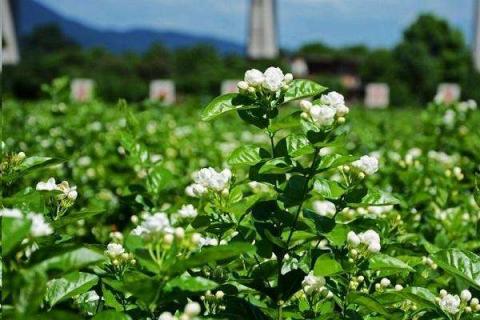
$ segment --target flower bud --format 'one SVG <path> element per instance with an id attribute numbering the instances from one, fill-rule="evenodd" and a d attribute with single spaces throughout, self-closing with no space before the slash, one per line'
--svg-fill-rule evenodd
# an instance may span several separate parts
<path id="1" fill-rule="evenodd" d="M 183 228 L 181 227 L 177 227 L 175 230 L 175 235 L 177 238 L 182 239 L 184 238 L 185 232 Z"/>
<path id="2" fill-rule="evenodd" d="M 224 296 L 224 292 L 220 290 L 218 291 L 217 291 L 215 295 L 217 299 L 222 299 Z"/>
<path id="3" fill-rule="evenodd" d="M 388 278 L 382 278 L 380 282 L 380 283 L 382 287 L 386 287 L 390 286 L 391 282 Z"/>
<path id="4" fill-rule="evenodd" d="M 364 179 L 365 178 L 365 174 L 362 172 L 361 171 L 358 175 L 359 179 Z"/>
<path id="5" fill-rule="evenodd" d="M 470 305 L 473 307 L 477 306 L 478 304 L 479 306 L 479 299 L 477 298 L 472 298 L 470 302 Z"/>
<path id="6" fill-rule="evenodd" d="M 471 313 L 472 312 L 472 308 L 468 306 L 466 307 L 465 308 L 465 312 L 467 313 Z"/>
<path id="7" fill-rule="evenodd" d="M 253 93 L 251 94 L 255 93 L 255 88 L 250 86 L 250 88 L 249 86 L 247 91 L 249 92 L 247 93 Z"/>
<path id="8" fill-rule="evenodd" d="M 26 154 L 23 152 L 19 152 L 17 155 L 18 160 L 22 161 L 23 160 L 26 158 Z"/>
<path id="9" fill-rule="evenodd" d="M 470 291 L 466 289 L 461 292 L 460 297 L 462 300 L 467 302 L 471 300 L 472 299 L 472 295 Z"/>
<path id="10" fill-rule="evenodd" d="M 163 241 L 168 245 L 172 244 L 174 240 L 174 236 L 171 234 L 165 234 L 163 238 Z"/>
<path id="11" fill-rule="evenodd" d="M 293 80 L 293 76 L 292 73 L 287 73 L 286 75 L 285 73 L 284 80 L 286 84 L 287 82 L 287 84 L 291 82 Z"/>
<path id="12" fill-rule="evenodd" d="M 445 289 L 441 289 L 443 290 L 440 290 L 440 297 L 445 297 L 448 293 Z"/>
<path id="13" fill-rule="evenodd" d="M 342 124 L 346 122 L 346 121 L 345 117 L 339 117 L 337 120 L 339 124 Z"/>
<path id="14" fill-rule="evenodd" d="M 137 223 L 138 225 L 139 219 L 137 215 L 136 215 L 132 215 L 130 219 L 132 223 L 136 225 Z"/>
<path id="15" fill-rule="evenodd" d="M 302 100 L 301 102 L 300 100 L 300 105 L 301 109 L 307 112 L 309 111 L 312 106 L 312 103 L 310 101 L 306 100 Z"/>
<path id="16" fill-rule="evenodd" d="M 395 286 L 395 290 L 398 291 L 399 291 L 403 290 L 403 286 L 399 284 L 396 284 Z"/>
<path id="17" fill-rule="evenodd" d="M 191 317 L 194 317 L 201 313 L 201 309 L 200 304 L 199 304 L 196 302 L 190 302 L 185 306 L 184 313 Z"/>
<path id="18" fill-rule="evenodd" d="M 201 240 L 202 237 L 201 236 L 199 233 L 194 233 L 191 238 L 191 240 L 194 244 L 198 244 Z"/>
<path id="19" fill-rule="evenodd" d="M 357 247 L 360 243 L 360 240 L 356 233 L 352 231 L 350 231 L 347 235 L 347 240 L 349 244 L 353 247 Z"/>
<path id="20" fill-rule="evenodd" d="M 237 83 L 237 86 L 239 90 L 248 90 L 249 86 L 249 84 L 248 83 L 244 81 L 241 81 Z"/>
<path id="21" fill-rule="evenodd" d="M 364 276 L 361 275 L 357 277 L 357 281 L 359 282 L 363 282 L 364 280 Z"/>

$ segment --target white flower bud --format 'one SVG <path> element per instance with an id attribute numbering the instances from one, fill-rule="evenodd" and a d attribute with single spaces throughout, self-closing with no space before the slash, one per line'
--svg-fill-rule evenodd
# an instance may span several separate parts
<path id="1" fill-rule="evenodd" d="M 293 80 L 293 75 L 291 73 L 287 73 L 286 75 L 285 73 L 284 82 L 288 84 L 289 83 Z"/>
<path id="2" fill-rule="evenodd" d="M 303 111 L 308 112 L 312 106 L 312 103 L 310 101 L 306 100 L 301 100 L 300 102 L 300 106 Z"/>
<path id="3" fill-rule="evenodd" d="M 462 300 L 467 302 L 471 300 L 472 299 L 472 295 L 470 291 L 466 289 L 461 292 L 460 297 Z"/>
<path id="4" fill-rule="evenodd" d="M 248 90 L 249 86 L 249 84 L 245 81 L 241 81 L 237 83 L 237 87 L 241 90 Z"/>
<path id="5" fill-rule="evenodd" d="M 224 292 L 220 290 L 216 292 L 215 297 L 218 299 L 223 299 L 224 295 Z"/>
<path id="6" fill-rule="evenodd" d="M 380 252 L 381 248 L 381 247 L 380 243 L 376 242 L 369 244 L 368 247 L 368 251 L 372 253 L 376 253 Z"/>
<path id="7" fill-rule="evenodd" d="M 479 299 L 477 298 L 472 298 L 470 302 L 470 305 L 473 307 L 477 306 L 478 304 L 479 306 Z"/>
<path id="8" fill-rule="evenodd" d="M 19 152 L 17 155 L 17 157 L 20 161 L 25 159 L 26 158 L 26 154 L 23 152 Z"/>
<path id="9" fill-rule="evenodd" d="M 174 236 L 171 234 L 165 234 L 163 238 L 163 241 L 168 245 L 172 244 L 174 240 Z"/>
<path id="10" fill-rule="evenodd" d="M 185 306 L 184 313 L 191 317 L 194 317 L 201 313 L 201 309 L 200 304 L 199 304 L 196 302 L 190 302 Z"/>
<path id="11" fill-rule="evenodd" d="M 357 281 L 359 282 L 363 282 L 364 280 L 364 276 L 361 275 L 357 277 Z"/>
<path id="12" fill-rule="evenodd" d="M 175 236 L 180 239 L 183 239 L 185 235 L 185 233 L 184 228 L 180 227 L 177 227 L 175 230 Z"/>
<path id="13" fill-rule="evenodd" d="M 347 234 L 347 240 L 349 244 L 353 247 L 357 247 L 360 243 L 360 239 L 355 232 L 351 231 Z"/>
<path id="14" fill-rule="evenodd" d="M 380 282 L 380 283 L 382 287 L 386 287 L 390 286 L 391 282 L 388 278 L 382 278 Z"/>
<path id="15" fill-rule="evenodd" d="M 448 293 L 445 289 L 441 289 L 440 292 L 440 297 L 445 297 Z"/>
<path id="16" fill-rule="evenodd" d="M 399 291 L 403 290 L 403 286 L 399 284 L 396 284 L 395 286 L 395 290 L 398 291 Z"/>

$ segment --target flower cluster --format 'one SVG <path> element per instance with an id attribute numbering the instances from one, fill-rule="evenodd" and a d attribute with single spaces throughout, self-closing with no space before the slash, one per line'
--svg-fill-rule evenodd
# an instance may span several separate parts
<path id="1" fill-rule="evenodd" d="M 313 209 L 315 212 L 321 216 L 332 218 L 334 217 L 336 213 L 336 209 L 335 204 L 329 201 L 325 200 L 321 201 L 317 200 L 312 203 Z"/>
<path id="2" fill-rule="evenodd" d="M 9 154 L 5 155 L 0 163 L 0 175 L 7 174 L 11 172 L 16 171 L 20 165 L 25 159 L 26 158 L 26 154 L 24 152 L 20 152 L 16 154 Z"/>
<path id="3" fill-rule="evenodd" d="M 372 175 L 376 172 L 377 172 L 379 167 L 378 160 L 376 157 L 367 155 L 365 155 L 360 158 L 361 159 L 354 161 L 351 166 L 357 169 L 366 175 Z"/>
<path id="4" fill-rule="evenodd" d="M 200 197 L 210 192 L 219 192 L 223 194 L 228 194 L 230 181 L 232 177 L 232 172 L 228 168 L 218 173 L 214 168 L 208 167 L 210 168 L 204 168 L 194 173 L 193 177 L 194 183 L 188 186 L 185 191 L 188 196 L 195 197 Z"/>
<path id="5" fill-rule="evenodd" d="M 167 242 L 171 242 L 170 238 L 173 237 L 174 228 L 171 226 L 170 222 L 166 213 L 161 212 L 157 212 L 152 215 L 148 215 L 142 223 L 131 231 L 133 235 L 141 236 L 143 238 L 148 241 L 153 241 L 163 239 Z"/>
<path id="6" fill-rule="evenodd" d="M 201 312 L 201 305 L 196 302 L 194 302 L 190 301 L 185 307 L 182 315 L 176 316 L 169 312 L 163 312 L 158 318 L 158 320 L 191 320 L 198 319 L 198 317 L 197 317 Z"/>
<path id="7" fill-rule="evenodd" d="M 302 118 L 312 122 L 318 126 L 329 126 L 333 124 L 336 118 L 339 123 L 345 122 L 344 116 L 349 112 L 349 108 L 345 104 L 344 97 L 340 94 L 336 92 L 331 92 L 326 95 L 322 95 L 321 98 L 313 103 L 307 100 L 303 100 L 300 102 L 300 106 L 303 111 L 301 115 Z"/>
<path id="8" fill-rule="evenodd" d="M 47 236 L 52 234 L 54 230 L 48 222 L 46 222 L 44 216 L 41 214 L 32 212 L 25 215 L 26 218 L 30 220 L 31 225 L 30 230 L 30 235 L 34 238 Z M 23 219 L 24 215 L 22 213 L 19 209 L 11 209 L 5 208 L 0 210 L 0 217 L 6 217 L 18 219 Z"/>
<path id="9" fill-rule="evenodd" d="M 222 304 L 223 299 L 225 295 L 224 291 L 219 290 L 214 293 L 212 293 L 209 289 L 204 295 L 200 297 L 204 304 L 206 309 L 206 314 L 215 314 L 220 311 L 225 310 L 225 305 Z"/>
<path id="10" fill-rule="evenodd" d="M 131 253 L 127 253 L 122 245 L 118 243 L 109 243 L 107 246 L 107 251 L 106 249 L 105 253 L 110 259 L 113 266 L 121 266 L 129 264 L 135 265 L 136 261 Z"/>
<path id="11" fill-rule="evenodd" d="M 36 188 L 37 191 L 59 191 L 61 192 L 57 199 L 61 199 L 60 200 L 64 199 L 68 199 L 73 201 L 77 199 L 78 194 L 76 186 L 69 186 L 69 183 L 67 181 L 63 181 L 57 185 L 54 178 L 50 178 L 45 182 L 41 181 L 37 183 Z"/>
<path id="12" fill-rule="evenodd" d="M 237 85 L 240 91 L 253 94 L 264 89 L 270 92 L 277 92 L 283 89 L 287 89 L 289 84 L 293 79 L 293 75 L 290 73 L 284 74 L 280 68 L 276 67 L 270 67 L 263 73 L 256 69 L 251 69 L 246 71 L 244 77 L 244 81 L 240 81 Z"/>
<path id="13" fill-rule="evenodd" d="M 446 290 L 442 289 L 438 298 L 436 299 L 441 309 L 450 314 L 454 315 L 463 312 L 469 313 L 472 312 L 480 312 L 480 304 L 478 298 L 472 298 L 472 293 L 467 289 L 463 290 L 459 295 L 461 296 L 449 294 Z"/>
<path id="14" fill-rule="evenodd" d="M 322 276 L 315 276 L 312 270 L 310 273 L 305 276 L 303 281 L 302 282 L 303 291 L 304 291 L 306 295 L 311 295 L 320 294 L 326 297 L 326 298 L 330 298 L 333 297 L 333 293 L 326 288 L 325 285 L 326 282 L 324 277 Z"/>
<path id="15" fill-rule="evenodd" d="M 361 254 L 366 249 L 368 253 L 378 253 L 381 249 L 380 238 L 377 232 L 373 230 L 367 230 L 367 231 L 357 234 L 353 231 L 350 231 L 347 235 L 347 241 L 350 248 L 352 248 L 350 251 L 351 256 L 354 258 Z"/>

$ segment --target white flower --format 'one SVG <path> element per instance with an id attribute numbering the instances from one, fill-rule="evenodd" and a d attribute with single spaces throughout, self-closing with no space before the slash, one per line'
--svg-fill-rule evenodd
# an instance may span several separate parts
<path id="1" fill-rule="evenodd" d="M 53 233 L 53 230 L 49 223 L 46 222 L 43 215 L 41 214 L 34 213 L 30 213 L 26 216 L 31 220 L 31 227 L 30 232 L 33 237 L 38 237 L 47 236 Z"/>
<path id="2" fill-rule="evenodd" d="M 244 77 L 244 81 L 253 86 L 258 86 L 262 84 L 264 82 L 265 78 L 264 74 L 260 71 L 256 69 L 251 69 L 246 71 Z"/>
<path id="3" fill-rule="evenodd" d="M 334 122 L 336 111 L 336 109 L 332 107 L 328 106 L 323 106 L 313 105 L 310 109 L 310 115 L 315 123 L 321 126 L 326 125 L 330 125 Z"/>
<path id="4" fill-rule="evenodd" d="M 349 112 L 349 109 L 345 104 L 344 96 L 334 91 L 333 91 L 325 95 L 322 95 L 320 99 L 322 105 L 330 106 L 336 109 L 336 114 L 339 116 L 343 116 Z"/>
<path id="5" fill-rule="evenodd" d="M 200 314 L 201 310 L 201 307 L 199 303 L 195 302 L 190 302 L 185 306 L 184 313 L 191 317 L 194 317 Z"/>
<path id="6" fill-rule="evenodd" d="M 372 253 L 376 253 L 380 252 L 381 248 L 381 247 L 380 243 L 374 242 L 376 243 L 369 244 L 367 250 L 368 248 L 368 251 Z"/>
<path id="7" fill-rule="evenodd" d="M 359 234 L 358 236 L 359 236 L 361 242 L 367 245 L 369 245 L 373 243 L 378 243 L 380 242 L 380 238 L 378 234 L 378 233 L 373 230 L 368 230 L 364 232 Z"/>
<path id="8" fill-rule="evenodd" d="M 281 69 L 277 67 L 269 67 L 264 73 L 264 75 L 265 79 L 263 83 L 263 87 L 273 92 L 277 91 L 281 89 L 284 83 L 284 75 Z"/>
<path id="9" fill-rule="evenodd" d="M 472 295 L 470 291 L 466 289 L 462 291 L 460 295 L 461 300 L 468 302 L 469 301 L 472 299 Z"/>
<path id="10" fill-rule="evenodd" d="M 377 158 L 376 158 L 372 156 L 365 155 L 360 158 L 360 159 L 353 162 L 352 165 L 353 166 L 360 170 L 367 175 L 371 175 L 378 171 L 378 167 L 379 167 Z"/>
<path id="11" fill-rule="evenodd" d="M 13 208 L 14 209 L 3 208 L 5 209 L 0 209 L 0 216 L 2 217 L 17 218 L 21 218 L 23 217 L 22 213 L 19 209 Z"/>
<path id="12" fill-rule="evenodd" d="M 452 128 L 455 124 L 456 113 L 452 110 L 451 111 L 450 109 L 446 111 L 443 117 L 443 123 L 448 127 Z"/>
<path id="13" fill-rule="evenodd" d="M 312 107 L 312 102 L 311 102 L 307 100 L 301 100 L 299 106 L 300 104 L 300 108 L 305 112 L 309 112 L 311 107 Z"/>
<path id="14" fill-rule="evenodd" d="M 356 233 L 352 231 L 349 231 L 347 235 L 347 240 L 349 244 L 353 247 L 357 247 L 360 243 L 360 239 Z"/>
<path id="15" fill-rule="evenodd" d="M 62 181 L 61 183 L 57 185 L 56 190 L 63 192 L 61 198 L 65 198 L 65 197 L 71 200 L 75 200 L 77 198 L 78 194 L 76 190 L 77 190 L 77 187 L 75 186 L 70 187 L 68 182 L 66 181 Z"/>
<path id="16" fill-rule="evenodd" d="M 199 184 L 193 184 L 188 186 L 187 186 L 185 190 L 186 194 L 191 197 L 199 197 L 206 193 L 207 191 L 207 190 L 203 185 Z"/>
<path id="17" fill-rule="evenodd" d="M 439 303 L 440 307 L 445 311 L 451 314 L 455 314 L 459 312 L 460 300 L 460 296 L 456 295 L 447 294 L 446 296 L 442 297 Z"/>
<path id="18" fill-rule="evenodd" d="M 286 75 L 285 73 L 284 82 L 287 84 L 291 82 L 292 80 L 293 82 L 293 77 L 292 73 L 287 73 Z"/>
<path id="19" fill-rule="evenodd" d="M 183 205 L 179 211 L 178 210 L 178 215 L 182 218 L 194 218 L 196 217 L 198 213 L 196 209 L 190 204 L 186 205 Z"/>
<path id="20" fill-rule="evenodd" d="M 142 224 L 143 227 L 150 233 L 161 233 L 165 232 L 169 227 L 170 229 L 170 224 L 168 218 L 166 214 L 162 212 L 158 212 L 150 216 L 148 216 Z"/>
<path id="21" fill-rule="evenodd" d="M 169 312 L 164 312 L 159 316 L 158 320 L 175 320 L 175 317 Z"/>
<path id="22" fill-rule="evenodd" d="M 112 258 L 117 257 L 124 253 L 125 251 L 125 250 L 121 244 L 115 243 L 109 243 L 107 246 L 106 254 Z"/>
<path id="23" fill-rule="evenodd" d="M 335 204 L 329 201 L 314 201 L 313 204 L 313 208 L 315 212 L 321 216 L 325 216 L 331 218 L 335 215 L 336 211 L 336 209 Z"/>
<path id="24" fill-rule="evenodd" d="M 325 278 L 322 276 L 315 276 L 312 271 L 307 275 L 305 276 L 303 281 L 302 282 L 303 289 L 304 289 L 307 294 L 310 294 L 314 292 L 320 292 L 324 288 L 325 282 Z"/>
<path id="25" fill-rule="evenodd" d="M 52 177 L 45 182 L 41 181 L 37 183 L 36 188 L 36 190 L 41 191 L 52 191 L 56 190 L 57 186 L 54 178 Z"/>

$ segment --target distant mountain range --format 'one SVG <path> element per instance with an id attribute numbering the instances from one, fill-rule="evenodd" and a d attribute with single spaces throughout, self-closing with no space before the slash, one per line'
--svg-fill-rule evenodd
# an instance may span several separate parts
<path id="1" fill-rule="evenodd" d="M 104 30 L 100 30 L 66 18 L 33 0 L 15 0 L 17 8 L 17 25 L 19 36 L 30 34 L 34 28 L 41 25 L 54 23 L 59 26 L 66 35 L 80 45 L 87 48 L 98 47 L 103 47 L 115 53 L 130 51 L 141 53 L 145 51 L 154 43 L 158 42 L 170 48 L 186 47 L 202 43 L 211 45 L 223 54 L 228 53 L 244 54 L 245 50 L 245 46 L 232 42 L 207 36 L 199 36 L 186 33 L 171 31 L 160 31 L 145 29 L 135 29 L 122 32 L 118 31 Z"/>

